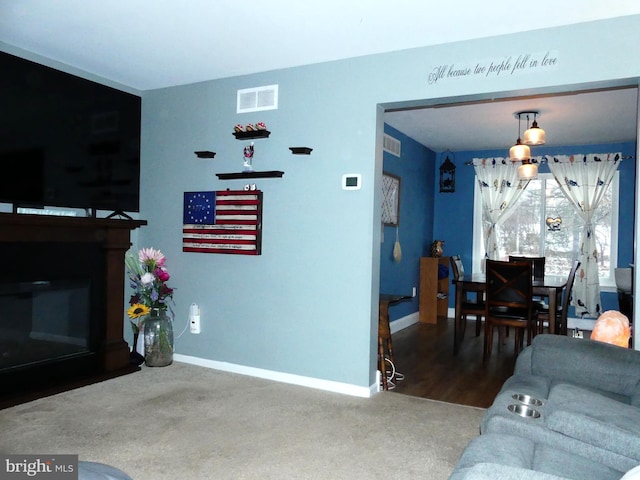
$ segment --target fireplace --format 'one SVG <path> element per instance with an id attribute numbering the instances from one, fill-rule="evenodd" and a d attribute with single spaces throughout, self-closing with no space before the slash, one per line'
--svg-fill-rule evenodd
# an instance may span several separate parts
<path id="1" fill-rule="evenodd" d="M 50 217 L 34 215 L 0 214 L 0 311 L 0 407 L 134 371 L 139 368 L 129 365 L 129 348 L 123 338 L 124 308 L 124 255 L 130 244 L 130 231 L 147 223 L 142 221 L 88 218 Z"/>

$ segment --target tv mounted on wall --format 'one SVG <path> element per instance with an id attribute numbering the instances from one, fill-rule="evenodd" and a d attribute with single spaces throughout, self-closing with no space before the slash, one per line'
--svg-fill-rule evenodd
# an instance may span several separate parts
<path id="1" fill-rule="evenodd" d="M 96 210 L 115 212 L 139 212 L 141 97 L 44 66 L 4 52 L 0 52 L 0 104 L 3 110 L 0 119 L 0 203 L 7 203 L 17 207 L 63 207 L 84 209 L 95 215 Z"/>

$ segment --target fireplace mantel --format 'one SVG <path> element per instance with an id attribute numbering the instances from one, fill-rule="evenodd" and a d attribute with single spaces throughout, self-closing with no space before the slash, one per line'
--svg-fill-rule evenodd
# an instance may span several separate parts
<path id="1" fill-rule="evenodd" d="M 124 327 L 124 283 L 125 275 L 124 256 L 131 245 L 130 236 L 131 231 L 147 224 L 144 220 L 107 219 L 103 218 L 50 216 L 24 214 L 0 213 L 0 250 L 3 244 L 20 244 L 24 242 L 46 245 L 63 243 L 71 246 L 75 243 L 94 245 L 99 249 L 104 264 L 100 266 L 104 273 L 104 306 L 103 330 L 100 334 L 100 345 L 97 354 L 97 368 L 91 377 L 98 378 L 107 378 L 135 371 L 138 367 L 131 367 L 129 360 L 129 348 L 123 337 Z M 84 384 L 95 380 L 85 379 Z"/>

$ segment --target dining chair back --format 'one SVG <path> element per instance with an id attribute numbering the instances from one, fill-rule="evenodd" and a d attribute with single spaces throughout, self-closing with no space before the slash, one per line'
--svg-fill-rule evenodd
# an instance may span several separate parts
<path id="1" fill-rule="evenodd" d="M 555 326 L 554 333 L 562 335 L 567 335 L 567 327 L 568 311 L 571 303 L 573 286 L 575 282 L 576 273 L 581 263 L 579 260 L 575 260 L 567 278 L 567 282 L 562 292 L 562 297 L 556 309 L 555 316 Z M 539 311 L 538 319 L 539 323 L 539 332 L 543 332 L 545 320 L 548 324 L 550 320 L 548 307 Z"/>
<path id="2" fill-rule="evenodd" d="M 496 327 L 500 328 L 513 327 L 515 331 L 514 338 L 515 344 L 514 351 L 516 356 L 523 347 L 525 331 L 527 335 L 527 346 L 531 343 L 534 328 L 537 324 L 537 310 L 533 309 L 532 290 L 532 265 L 530 261 L 516 262 L 508 262 L 498 261 L 487 259 L 486 264 L 486 294 L 485 329 L 483 361 L 487 361 L 491 356 L 493 344 L 493 332 Z M 502 336 L 499 337 L 498 347 L 500 351 L 502 341 Z"/>
<path id="3" fill-rule="evenodd" d="M 524 261 L 531 262 L 532 266 L 532 275 L 534 280 L 539 281 L 543 281 L 545 272 L 545 257 L 533 257 L 525 256 L 509 255 L 509 262 L 520 262 Z"/>
<path id="4" fill-rule="evenodd" d="M 457 289 L 461 289 L 462 295 L 462 300 L 459 305 L 456 301 L 457 312 L 455 312 L 456 318 L 454 332 L 454 354 L 457 354 L 459 346 L 463 339 L 466 329 L 467 320 L 470 315 L 475 317 L 475 335 L 480 336 L 482 322 L 485 312 L 484 293 L 476 289 L 472 291 L 467 290 L 463 281 L 464 277 L 464 268 L 460 255 L 452 255 L 450 259 L 453 277 L 452 282 L 456 288 L 456 295 L 459 293 Z M 458 319 L 462 320 L 458 326 Z"/>
<path id="5" fill-rule="evenodd" d="M 450 257 L 450 261 L 452 268 L 453 280 L 462 280 L 464 277 L 464 267 L 460 255 L 454 255 Z"/>

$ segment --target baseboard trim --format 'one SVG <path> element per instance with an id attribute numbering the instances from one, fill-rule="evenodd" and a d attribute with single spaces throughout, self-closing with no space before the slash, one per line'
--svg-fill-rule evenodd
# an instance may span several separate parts
<path id="1" fill-rule="evenodd" d="M 419 322 L 419 312 L 415 312 L 413 313 L 390 322 L 390 327 L 391 335 L 414 324 Z"/>
<path id="2" fill-rule="evenodd" d="M 273 371 L 224 362 L 217 361 L 179 354 L 174 354 L 174 361 L 195 365 L 222 371 L 271 380 L 283 383 L 291 384 L 359 397 L 368 398 L 374 395 L 378 390 L 375 384 L 368 387 L 364 387 L 332 381 Z"/>

